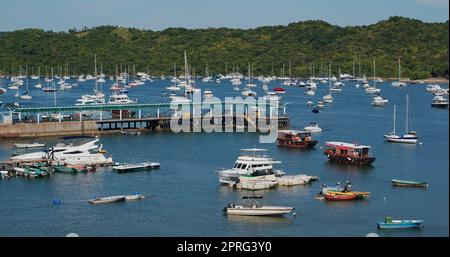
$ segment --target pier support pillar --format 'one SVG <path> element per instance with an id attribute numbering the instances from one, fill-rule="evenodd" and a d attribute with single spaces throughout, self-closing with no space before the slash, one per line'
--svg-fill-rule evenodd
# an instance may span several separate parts
<path id="1" fill-rule="evenodd" d="M 120 110 L 120 114 L 119 119 L 122 120 L 122 110 Z"/>
<path id="2" fill-rule="evenodd" d="M 37 116 L 37 124 L 40 124 L 40 113 L 38 113 Z"/>
<path id="3" fill-rule="evenodd" d="M 19 122 L 23 121 L 22 120 L 20 111 L 18 114 Z"/>
<path id="4" fill-rule="evenodd" d="M 161 117 L 160 116 L 160 111 L 158 107 L 157 112 L 157 118 Z"/>
<path id="5" fill-rule="evenodd" d="M 102 116 L 103 112 L 101 110 L 100 113 L 100 121 L 103 121 L 103 114 Z"/>
<path id="6" fill-rule="evenodd" d="M 141 110 L 138 110 L 138 116 L 140 120 L 141 118 L 142 114 L 141 116 Z"/>
<path id="7" fill-rule="evenodd" d="M 79 113 L 80 121 L 81 123 L 82 121 L 82 112 Z"/>
<path id="8" fill-rule="evenodd" d="M 59 123 L 63 122 L 62 121 L 62 116 L 60 112 L 59 114 L 59 118 L 58 116 L 59 119 Z"/>

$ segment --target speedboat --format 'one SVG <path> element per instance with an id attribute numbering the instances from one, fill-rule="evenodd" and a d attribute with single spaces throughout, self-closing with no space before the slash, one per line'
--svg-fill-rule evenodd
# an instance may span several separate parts
<path id="1" fill-rule="evenodd" d="M 121 202 L 126 201 L 126 196 L 121 195 L 119 196 L 112 196 L 99 198 L 91 199 L 90 198 L 89 203 L 94 204 L 103 204 L 110 203 Z"/>
<path id="2" fill-rule="evenodd" d="M 147 162 L 143 163 L 125 164 L 113 166 L 113 170 L 115 170 L 119 172 L 130 172 L 135 171 L 148 170 L 158 168 L 160 167 L 160 163 L 158 162 Z"/>
<path id="3" fill-rule="evenodd" d="M 309 132 L 316 133 L 320 132 L 323 130 L 319 127 L 318 123 L 310 123 L 308 126 L 304 127 L 304 130 Z"/>
<path id="4" fill-rule="evenodd" d="M 371 94 L 380 93 L 381 90 L 378 88 L 374 86 L 370 86 L 366 88 L 365 91 L 366 93 Z"/>
<path id="5" fill-rule="evenodd" d="M 294 209 L 293 207 L 279 206 L 272 206 L 262 205 L 255 200 L 263 198 L 257 196 L 249 197 L 243 196 L 243 199 L 252 200 L 251 202 L 247 202 L 241 205 L 237 205 L 233 203 L 228 204 L 223 210 L 224 213 L 228 215 L 254 216 L 282 216 L 291 213 Z"/>
<path id="6" fill-rule="evenodd" d="M 374 106 L 385 106 L 388 102 L 388 100 L 386 99 L 384 99 L 380 96 L 376 96 L 372 99 L 372 103 L 370 103 Z"/>
<path id="7" fill-rule="evenodd" d="M 101 145 L 100 147 L 95 144 L 99 142 L 98 138 L 78 146 L 68 145 L 58 145 L 51 147 L 46 151 L 42 151 L 29 153 L 20 155 L 15 155 L 10 157 L 11 160 L 24 161 L 36 161 L 47 160 L 52 162 L 73 165 L 95 165 L 112 164 L 112 158 L 110 157 L 106 158 L 103 154 L 97 152 L 101 149 Z M 96 149 L 97 153 L 90 153 Z"/>

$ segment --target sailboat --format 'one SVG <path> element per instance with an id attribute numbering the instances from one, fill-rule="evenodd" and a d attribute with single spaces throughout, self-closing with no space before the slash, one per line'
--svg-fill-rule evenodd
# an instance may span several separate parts
<path id="1" fill-rule="evenodd" d="M 394 125 L 393 132 L 389 134 L 384 136 L 387 142 L 398 143 L 412 144 L 416 144 L 418 140 L 417 132 L 408 130 L 409 114 L 409 95 L 407 95 L 407 102 L 406 123 L 406 134 L 402 136 L 397 135 L 396 132 L 396 107 L 394 104 Z"/>
<path id="2" fill-rule="evenodd" d="M 27 72 L 26 81 L 26 92 L 24 94 L 20 95 L 20 98 L 24 100 L 31 100 L 32 98 L 31 94 L 29 93 L 28 72 L 27 67 L 26 70 L 26 74 Z"/>
<path id="3" fill-rule="evenodd" d="M 329 92 L 327 96 L 326 94 L 323 98 L 323 101 L 326 103 L 332 103 L 333 101 L 333 96 L 332 96 L 330 91 L 331 89 L 331 62 L 329 65 Z"/>
<path id="4" fill-rule="evenodd" d="M 42 89 L 41 77 L 40 72 L 40 67 L 38 67 L 38 83 L 34 85 L 35 88 Z"/>
<path id="5" fill-rule="evenodd" d="M 401 81 L 401 66 L 400 57 L 398 60 L 398 65 L 399 77 L 398 81 L 396 81 L 392 82 L 392 86 L 397 87 L 406 86 L 406 83 Z"/>

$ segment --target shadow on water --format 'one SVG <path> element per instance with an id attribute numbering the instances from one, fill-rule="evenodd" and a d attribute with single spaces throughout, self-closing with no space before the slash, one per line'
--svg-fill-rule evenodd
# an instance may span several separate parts
<path id="1" fill-rule="evenodd" d="M 257 224 L 279 223 L 281 223 L 288 224 L 293 222 L 293 218 L 292 215 L 284 216 L 280 217 L 274 216 L 258 217 L 260 216 L 244 216 L 228 215 L 224 214 L 229 222 L 243 222 Z"/>

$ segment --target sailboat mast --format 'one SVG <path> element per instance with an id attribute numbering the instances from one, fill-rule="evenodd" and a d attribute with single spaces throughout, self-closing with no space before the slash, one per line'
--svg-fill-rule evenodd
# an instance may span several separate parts
<path id="1" fill-rule="evenodd" d="M 400 57 L 398 61 L 399 69 L 399 83 L 401 79 L 401 68 Z"/>
<path id="2" fill-rule="evenodd" d="M 393 132 L 395 136 L 396 132 L 396 105 L 394 105 L 394 119 L 393 117 L 394 121 L 393 126 Z"/>
<path id="3" fill-rule="evenodd" d="M 408 126 L 409 120 L 408 122 L 409 116 L 409 94 L 407 94 L 407 101 L 406 116 L 406 134 L 408 134 Z"/>

